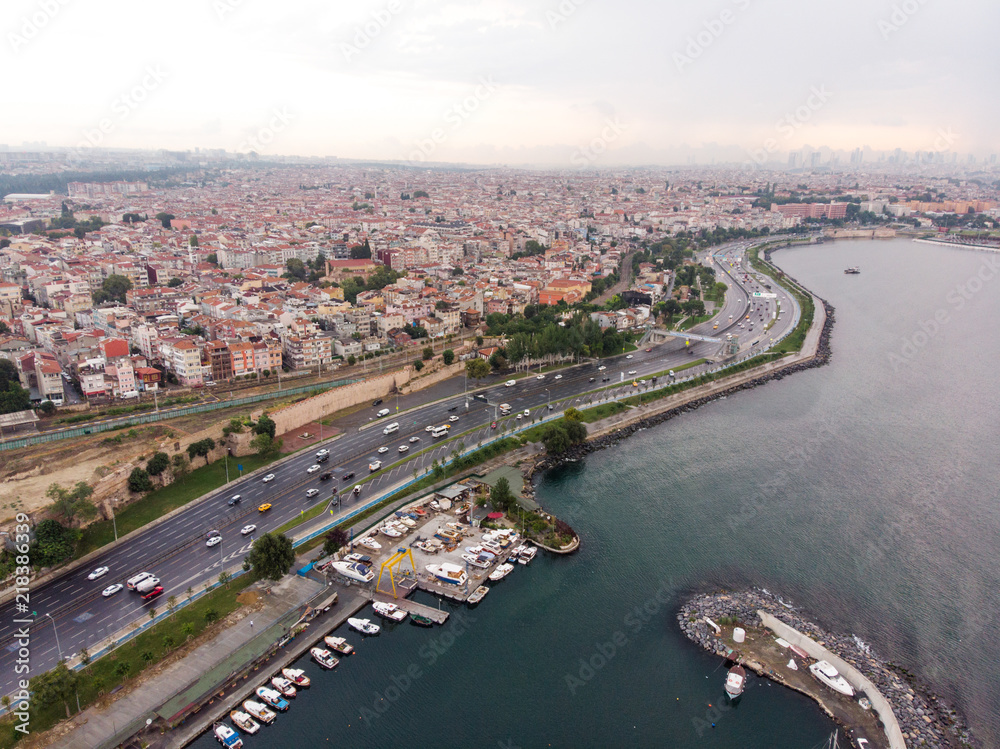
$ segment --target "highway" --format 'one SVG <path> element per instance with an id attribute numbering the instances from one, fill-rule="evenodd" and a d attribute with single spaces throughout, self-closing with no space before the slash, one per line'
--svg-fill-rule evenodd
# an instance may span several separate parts
<path id="1" fill-rule="evenodd" d="M 31 629 L 31 675 L 53 668 L 61 655 L 68 658 L 85 646 L 93 652 L 108 637 L 137 621 L 146 621 L 149 608 L 165 611 L 168 596 L 186 599 L 186 590 L 216 579 L 223 568 L 238 568 L 256 535 L 278 527 L 319 504 L 328 504 L 335 489 L 343 500 L 332 505 L 338 517 L 428 467 L 434 459 L 445 459 L 461 441 L 467 448 L 498 434 L 491 429 L 500 402 L 510 403 L 514 415 L 529 410 L 529 421 L 549 412 L 546 404 L 555 403 L 554 412 L 610 397 L 623 397 L 652 387 L 649 377 L 720 352 L 720 343 L 694 342 L 687 348 L 682 340 L 674 339 L 646 350 L 567 367 L 540 377 L 532 372 L 507 388 L 503 376 L 492 376 L 477 392 L 486 395 L 487 402 L 463 394 L 464 378 L 455 378 L 433 388 L 432 392 L 385 398 L 384 404 L 366 410 L 336 425 L 345 432 L 339 439 L 324 443 L 332 453 L 319 472 L 307 473 L 320 446 L 314 445 L 268 468 L 276 478 L 265 484 L 260 476 L 241 478 L 191 503 L 171 518 L 98 556 L 87 568 L 72 571 L 31 592 L 27 616 L 36 613 Z M 775 309 L 775 300 L 752 299 L 753 291 L 766 291 L 752 278 L 744 282 L 742 270 L 732 259 L 743 255 L 750 242 L 740 242 L 704 256 L 716 269 L 717 278 L 731 285 L 715 320 L 695 326 L 690 332 L 725 339 L 725 333 L 739 333 L 746 355 L 753 335 L 764 344 L 791 329 L 798 319 L 798 306 L 779 286 L 774 288 L 783 313 L 768 332 L 762 330 Z M 14 690 L 16 650 L 14 618 L 24 618 L 13 600 L 0 608 L 0 694 Z M 100 592 L 113 582 L 123 582 L 141 570 L 155 573 L 166 590 L 161 597 L 145 604 L 139 595 L 125 589 L 106 599 Z M 436 442 L 424 427 L 446 423 L 451 416 L 459 417 L 452 425 L 452 438 Z M 380 458 L 385 466 L 363 484 L 360 498 L 349 495 L 350 487 L 369 476 L 368 464 Z M 215 547 L 206 547 L 206 535 L 211 529 L 221 531 L 223 541 Z M 111 571 L 99 580 L 87 581 L 88 572 L 103 565 Z M 239 530 L 249 522 L 258 525 L 257 533 L 244 538 Z M 396 421 L 400 431 L 385 437 L 381 428 Z M 683 371 L 680 376 L 699 374 L 713 364 Z M 381 407 L 394 411 L 382 420 L 373 418 Z M 261 514 L 256 507 L 264 501 L 272 503 L 272 510 Z M 237 493 L 243 501 L 233 509 L 226 502 Z M 316 498 L 305 497 L 309 488 L 321 490 Z M 318 478 L 328 470 L 334 475 L 328 482 Z M 442 398 L 435 403 L 421 405 L 429 397 Z M 648 381 L 640 388 L 631 384 L 641 378 Z M 349 472 L 356 474 L 352 481 L 341 480 Z M 376 452 L 382 445 L 389 449 L 384 455 Z M 402 444 L 409 448 L 405 455 L 398 452 Z"/>

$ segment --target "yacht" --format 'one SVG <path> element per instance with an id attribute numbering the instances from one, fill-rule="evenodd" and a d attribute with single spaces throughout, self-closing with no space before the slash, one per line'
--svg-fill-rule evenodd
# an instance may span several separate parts
<path id="1" fill-rule="evenodd" d="M 364 546 L 369 549 L 374 551 L 378 551 L 381 549 L 381 545 L 374 538 L 368 537 L 364 537 L 357 542 L 359 545 Z"/>
<path id="2" fill-rule="evenodd" d="M 531 546 L 527 546 L 518 556 L 518 564 L 526 565 L 532 561 L 537 554 L 537 547 Z"/>
<path id="3" fill-rule="evenodd" d="M 339 664 L 339 660 L 335 657 L 327 650 L 317 647 L 310 648 L 310 656 L 321 666 L 329 670 L 334 668 Z"/>
<path id="4" fill-rule="evenodd" d="M 505 563 L 498 566 L 494 571 L 490 573 L 489 578 L 493 582 L 501 580 L 509 574 L 514 569 L 514 565 L 510 563 Z"/>
<path id="5" fill-rule="evenodd" d="M 213 731 L 216 738 L 226 749 L 241 749 L 243 745 L 242 740 L 233 728 L 224 723 L 218 723 L 213 726 Z"/>
<path id="6" fill-rule="evenodd" d="M 286 711 L 290 704 L 285 700 L 279 692 L 267 686 L 260 686 L 255 690 L 256 696 L 271 707 L 280 712 Z"/>
<path id="7" fill-rule="evenodd" d="M 485 548 L 481 545 L 465 547 L 465 552 L 477 556 L 495 558 L 497 554 L 492 551 Z"/>
<path id="8" fill-rule="evenodd" d="M 380 627 L 372 622 L 368 619 L 350 618 L 347 621 L 350 627 L 366 635 L 377 635 L 380 631 Z"/>
<path id="9" fill-rule="evenodd" d="M 397 529 L 395 525 L 385 524 L 380 528 L 380 532 L 386 536 L 390 538 L 400 538 L 403 534 Z"/>
<path id="10" fill-rule="evenodd" d="M 311 681 L 302 669 L 288 668 L 282 668 L 282 675 L 291 682 L 298 688 L 306 688 L 311 685 Z"/>
<path id="11" fill-rule="evenodd" d="M 282 676 L 273 676 L 270 681 L 272 687 L 282 694 L 285 697 L 291 698 L 296 696 L 297 692 L 295 687 L 290 680 Z"/>
<path id="12" fill-rule="evenodd" d="M 243 708 L 249 715 L 265 724 L 270 724 L 276 719 L 276 713 L 263 704 L 252 700 L 247 700 L 243 702 Z"/>
<path id="13" fill-rule="evenodd" d="M 373 571 L 368 567 L 360 563 L 355 563 L 343 561 L 337 561 L 332 564 L 333 569 L 338 573 L 351 580 L 359 582 L 368 583 L 372 581 L 375 576 Z"/>
<path id="14" fill-rule="evenodd" d="M 485 569 L 489 567 L 492 561 L 493 557 L 480 556 L 476 556 L 470 553 L 466 553 L 462 555 L 462 559 L 471 565 L 478 568 Z"/>
<path id="15" fill-rule="evenodd" d="M 466 573 L 460 566 L 450 563 L 445 562 L 439 565 L 426 565 L 425 569 L 437 578 L 439 581 L 456 585 L 461 585 L 465 584 L 468 578 Z"/>
<path id="16" fill-rule="evenodd" d="M 405 619 L 408 614 L 408 612 L 400 608 L 395 604 L 387 602 L 373 602 L 373 609 L 376 614 L 381 617 L 395 622 L 399 622 Z"/>
<path id="17" fill-rule="evenodd" d="M 260 729 L 260 725 L 247 713 L 237 709 L 230 712 L 230 716 L 235 726 L 242 731 L 250 735 L 257 733 Z"/>
<path id="18" fill-rule="evenodd" d="M 845 274 L 860 274 L 860 266 L 854 266 L 846 269 L 844 271 Z"/>
<path id="19" fill-rule="evenodd" d="M 809 667 L 810 672 L 819 680 L 836 691 L 849 697 L 853 697 L 854 693 L 854 689 L 832 664 L 822 659 Z"/>
<path id="20" fill-rule="evenodd" d="M 345 638 L 328 635 L 324 637 L 325 644 L 334 651 L 343 655 L 348 655 L 354 652 L 353 647 L 347 642 Z"/>
<path id="21" fill-rule="evenodd" d="M 727 695 L 734 700 L 742 694 L 746 683 L 746 670 L 740 665 L 736 663 L 729 671 L 725 683 L 725 690 Z"/>

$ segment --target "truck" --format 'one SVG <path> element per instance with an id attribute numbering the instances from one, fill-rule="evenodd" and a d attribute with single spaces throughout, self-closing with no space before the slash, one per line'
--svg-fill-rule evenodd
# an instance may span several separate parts
<path id="1" fill-rule="evenodd" d="M 160 583 L 159 578 L 153 577 L 149 577 L 134 586 L 134 591 L 143 594 L 149 593 Z"/>
<path id="2" fill-rule="evenodd" d="M 502 403 L 498 406 L 502 415 L 506 415 L 510 413 L 512 407 L 507 403 Z"/>

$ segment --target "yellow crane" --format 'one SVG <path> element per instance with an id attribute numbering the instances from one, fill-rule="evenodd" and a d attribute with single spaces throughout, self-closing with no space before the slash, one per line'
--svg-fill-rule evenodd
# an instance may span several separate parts
<path id="1" fill-rule="evenodd" d="M 396 589 L 396 575 L 394 570 L 408 557 L 412 572 L 415 576 L 415 564 L 410 549 L 399 548 L 396 553 L 384 562 L 381 566 L 380 573 L 376 585 L 376 592 L 381 592 L 380 585 L 383 575 L 388 569 L 392 586 L 392 592 L 393 598 L 399 598 Z"/>

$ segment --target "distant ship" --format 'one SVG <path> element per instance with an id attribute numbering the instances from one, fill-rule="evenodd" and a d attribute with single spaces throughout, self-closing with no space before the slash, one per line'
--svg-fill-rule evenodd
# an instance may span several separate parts
<path id="1" fill-rule="evenodd" d="M 860 266 L 854 266 L 846 269 L 844 271 L 845 274 L 860 274 Z"/>

